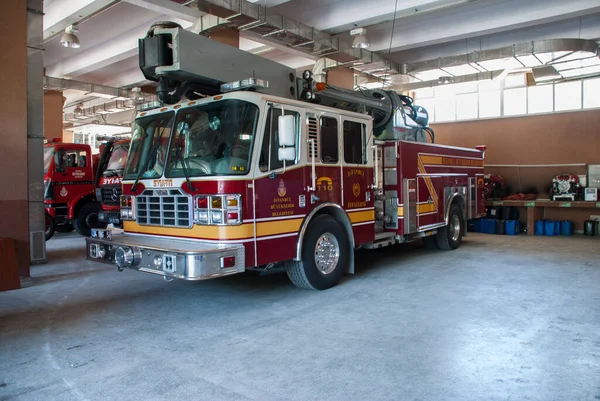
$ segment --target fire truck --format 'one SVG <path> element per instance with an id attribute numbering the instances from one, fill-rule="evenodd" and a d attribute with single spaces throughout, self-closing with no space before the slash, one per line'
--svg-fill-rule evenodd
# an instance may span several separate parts
<path id="1" fill-rule="evenodd" d="M 354 249 L 373 249 L 421 239 L 441 249 L 456 250 L 466 232 L 467 220 L 485 215 L 483 169 L 485 147 L 473 149 L 435 145 L 426 110 L 413 104 L 411 99 L 387 90 L 346 90 L 314 81 L 309 70 L 297 79 L 292 69 L 170 25 L 155 25 L 139 43 L 140 66 L 146 78 L 158 82 L 157 93 L 164 104 L 158 108 L 139 112 L 134 124 L 131 147 L 123 181 L 121 209 L 124 231 L 94 230 L 87 240 L 87 259 L 116 265 L 118 270 L 131 269 L 161 275 L 166 279 L 200 280 L 283 266 L 293 284 L 302 288 L 322 290 L 336 285 L 344 273 L 354 273 Z"/>
<path id="2" fill-rule="evenodd" d="M 94 190 L 94 174 L 93 170 L 94 160 L 90 146 L 84 144 L 62 143 L 59 137 L 50 141 L 44 145 L 44 197 L 46 222 L 45 233 L 46 240 L 50 239 L 56 231 L 61 232 L 69 232 L 74 229 L 83 236 L 89 236 L 92 228 L 100 228 L 104 226 L 96 220 L 101 205 L 96 201 Z"/>
<path id="3" fill-rule="evenodd" d="M 102 150 L 95 177 L 96 198 L 101 204 L 101 210 L 98 215 L 98 218 L 101 223 L 112 224 L 116 227 L 121 227 L 120 212 L 120 200 L 122 192 L 122 180 L 131 140 L 127 139 L 117 140 L 113 139 L 106 142 Z"/>

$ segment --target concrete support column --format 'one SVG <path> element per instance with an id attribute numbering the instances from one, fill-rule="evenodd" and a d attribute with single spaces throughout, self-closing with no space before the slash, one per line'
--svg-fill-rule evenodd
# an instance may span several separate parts
<path id="1" fill-rule="evenodd" d="M 343 67 L 337 67 L 339 68 L 334 68 L 328 71 L 326 79 L 327 84 L 345 89 L 354 90 L 354 73 L 351 69 Z"/>
<path id="2" fill-rule="evenodd" d="M 46 263 L 46 257 L 45 236 L 44 238 L 45 224 L 44 191 L 43 174 L 44 106 L 43 79 L 43 0 L 26 0 L 27 16 L 27 80 L 26 92 L 27 100 L 27 157 L 28 175 L 27 179 L 28 187 L 29 257 L 29 263 Z M 58 128 L 51 134 L 60 137 L 62 133 L 62 94 L 60 94 L 59 109 L 53 108 L 55 124 Z M 30 271 L 27 267 L 27 276 Z"/>
<path id="3" fill-rule="evenodd" d="M 219 29 L 215 29 L 210 35 L 210 38 L 225 44 L 227 44 L 237 48 L 239 48 L 239 31 L 230 28 L 224 27 Z"/>
<path id="4" fill-rule="evenodd" d="M 20 276 L 29 276 L 29 247 L 28 176 L 27 153 L 28 155 L 27 123 L 27 0 L 2 0 L 0 7 L 0 49 L 0 89 L 0 137 L 3 143 L 0 147 L 0 174 L 2 186 L 0 193 L 0 237 L 9 237 L 15 240 L 19 272 Z"/>
<path id="5" fill-rule="evenodd" d="M 46 91 L 43 95 L 43 135 L 45 139 L 61 138 L 63 133 L 62 125 L 63 109 L 63 103 L 64 101 L 62 91 Z"/>

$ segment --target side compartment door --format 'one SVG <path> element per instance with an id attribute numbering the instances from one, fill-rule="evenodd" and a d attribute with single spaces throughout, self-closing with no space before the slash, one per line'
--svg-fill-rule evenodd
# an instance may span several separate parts
<path id="1" fill-rule="evenodd" d="M 347 212 L 353 227 L 354 235 L 357 244 L 372 242 L 374 238 L 374 195 L 372 186 L 374 178 L 373 162 L 374 156 L 374 150 L 369 146 L 373 139 L 368 137 L 367 126 L 363 121 L 342 116 L 342 158 L 343 206 Z"/>
<path id="2" fill-rule="evenodd" d="M 301 142 L 302 134 L 304 113 L 302 109 L 284 104 L 269 104 L 263 117 L 263 132 L 258 132 L 255 142 L 258 147 L 258 157 L 254 183 L 255 199 L 255 225 L 257 265 L 264 265 L 270 263 L 294 258 L 296 254 L 296 244 L 298 232 L 306 212 L 306 186 L 303 168 L 299 167 L 301 153 L 306 145 Z M 296 138 L 294 148 L 295 160 L 279 160 L 280 147 L 279 138 L 279 119 L 282 115 L 294 117 Z"/>
<path id="3" fill-rule="evenodd" d="M 443 194 L 444 182 L 443 177 L 432 174 L 419 174 L 417 181 L 417 226 L 419 231 L 421 231 L 433 228 L 443 222 L 444 204 Z"/>

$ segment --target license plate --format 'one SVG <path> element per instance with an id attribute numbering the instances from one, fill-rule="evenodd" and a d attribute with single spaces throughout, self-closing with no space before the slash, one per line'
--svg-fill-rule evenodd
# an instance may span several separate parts
<path id="1" fill-rule="evenodd" d="M 111 240 L 112 238 L 112 234 L 110 230 L 102 229 L 94 229 L 94 227 L 91 231 L 91 237 L 94 238 Z"/>

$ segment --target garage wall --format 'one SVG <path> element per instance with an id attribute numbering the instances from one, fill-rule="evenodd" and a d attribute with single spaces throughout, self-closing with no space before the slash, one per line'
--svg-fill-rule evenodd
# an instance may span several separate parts
<path id="1" fill-rule="evenodd" d="M 489 146 L 486 155 L 486 165 L 507 165 L 568 164 L 582 163 L 589 164 L 600 164 L 600 110 L 591 110 L 566 113 L 458 122 L 433 124 L 437 143 L 458 146 L 472 147 L 482 144 Z M 545 198 L 553 176 L 563 172 L 574 174 L 586 174 L 586 168 L 570 166 L 546 167 L 486 167 L 486 173 L 499 174 L 505 179 L 512 192 L 524 191 L 532 187 L 536 188 Z"/>
<path id="2" fill-rule="evenodd" d="M 0 138 L 2 142 L 0 149 L 0 169 L 2 180 L 2 189 L 0 193 L 0 237 L 10 237 L 16 241 L 16 246 L 20 276 L 29 276 L 28 186 L 27 145 L 27 8 L 25 0 L 2 0 L 0 7 L 0 64 L 2 69 L 0 76 L 0 121 Z"/>
<path id="3" fill-rule="evenodd" d="M 44 136 L 46 139 L 61 138 L 63 129 L 62 125 L 63 123 L 62 119 L 63 101 L 63 94 L 59 91 L 46 91 L 44 94 Z"/>

